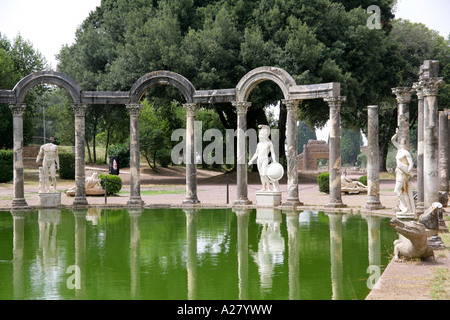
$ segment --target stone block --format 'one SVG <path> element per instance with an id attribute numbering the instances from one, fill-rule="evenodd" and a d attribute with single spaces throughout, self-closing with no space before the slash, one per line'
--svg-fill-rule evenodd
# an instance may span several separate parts
<path id="1" fill-rule="evenodd" d="M 256 192 L 256 202 L 257 206 L 268 207 L 274 207 L 280 205 L 282 196 L 281 197 L 281 192 L 269 191 L 265 191 L 267 192 Z"/>
<path id="2" fill-rule="evenodd" d="M 40 205 L 43 207 L 49 208 L 50 207 L 57 207 L 61 205 L 61 193 L 57 192 L 55 193 L 39 193 Z"/>

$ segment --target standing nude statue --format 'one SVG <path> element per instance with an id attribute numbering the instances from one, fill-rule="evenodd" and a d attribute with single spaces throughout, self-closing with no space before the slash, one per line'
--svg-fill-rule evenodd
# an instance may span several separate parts
<path id="1" fill-rule="evenodd" d="M 395 134 L 391 139 L 392 143 L 398 150 L 395 158 L 396 160 L 396 183 L 394 191 L 399 199 L 399 207 L 402 214 L 409 213 L 416 213 L 414 202 L 412 194 L 412 189 L 409 182 L 410 179 L 413 175 L 412 171 L 413 167 L 413 160 L 411 155 L 409 151 L 400 145 L 396 140 L 399 133 L 398 127 Z"/>
<path id="2" fill-rule="evenodd" d="M 46 192 L 50 192 L 50 185 L 49 176 L 51 176 L 53 188 L 53 192 L 56 192 L 56 172 L 59 168 L 59 163 L 58 146 L 52 143 L 48 143 L 41 146 L 39 153 L 36 160 L 37 164 L 42 158 L 42 166 L 40 169 L 40 183 L 39 192 L 42 193 Z"/>
<path id="3" fill-rule="evenodd" d="M 250 160 L 248 164 L 251 165 L 253 161 L 257 158 L 257 166 L 261 181 L 263 187 L 261 191 L 270 191 L 270 184 L 274 185 L 273 186 L 273 191 L 278 191 L 279 188 L 278 181 L 273 181 L 268 178 L 267 173 L 267 169 L 269 165 L 269 151 L 272 158 L 272 163 L 277 163 L 275 157 L 275 153 L 273 144 L 269 138 L 270 132 L 270 127 L 266 125 L 259 125 L 260 130 L 259 133 L 259 141 L 257 145 L 256 152 Z"/>

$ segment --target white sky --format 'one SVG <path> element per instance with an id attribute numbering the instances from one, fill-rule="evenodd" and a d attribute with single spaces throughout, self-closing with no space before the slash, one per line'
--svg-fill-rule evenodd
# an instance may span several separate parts
<path id="1" fill-rule="evenodd" d="M 56 61 L 55 56 L 64 44 L 70 44 L 74 43 L 75 32 L 77 28 L 89 14 L 100 4 L 102 0 L 0 0 L 0 33 L 12 41 L 19 33 L 33 44 L 34 48 L 40 51 L 46 58 L 52 68 L 56 70 Z M 398 0 L 395 14 L 397 18 L 407 19 L 413 22 L 421 22 L 431 29 L 438 31 L 446 39 L 450 33 L 450 0 Z M 328 128 L 317 131 L 318 138 L 326 141 L 328 136 Z"/>

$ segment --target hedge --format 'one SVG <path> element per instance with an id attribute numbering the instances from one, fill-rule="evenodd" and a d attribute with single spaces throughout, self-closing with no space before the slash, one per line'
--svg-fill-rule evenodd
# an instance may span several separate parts
<path id="1" fill-rule="evenodd" d="M 367 186 L 367 175 L 363 175 L 365 176 L 361 176 L 358 180 L 360 182 L 366 186 Z"/>
<path id="2" fill-rule="evenodd" d="M 75 180 L 75 155 L 71 153 L 59 153 L 59 164 L 60 162 L 59 175 L 61 179 Z"/>
<path id="3" fill-rule="evenodd" d="M 326 173 L 322 173 L 317 176 L 317 181 L 319 188 L 319 190 L 320 192 L 329 193 L 329 172 L 324 172 Z"/>
<path id="4" fill-rule="evenodd" d="M 111 195 L 116 194 L 121 190 L 122 186 L 122 180 L 119 176 L 115 175 L 108 175 L 110 174 L 106 175 L 108 181 L 107 182 L 107 195 Z M 105 190 L 105 175 L 100 173 L 98 177 L 101 181 L 101 185 L 104 190 Z"/>
<path id="5" fill-rule="evenodd" d="M 14 168 L 14 161 L 13 159 L 14 155 L 12 150 L 0 150 L 0 183 L 8 182 L 12 180 L 13 180 Z"/>

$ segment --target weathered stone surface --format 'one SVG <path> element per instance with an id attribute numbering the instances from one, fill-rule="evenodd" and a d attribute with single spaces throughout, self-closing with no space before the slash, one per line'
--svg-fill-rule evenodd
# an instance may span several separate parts
<path id="1" fill-rule="evenodd" d="M 39 196 L 40 201 L 40 205 L 45 208 L 57 207 L 61 205 L 61 193 L 57 192 L 55 193 L 40 193 Z"/>
<path id="2" fill-rule="evenodd" d="M 266 207 L 274 207 L 280 205 L 282 200 L 282 193 L 278 191 L 279 192 L 273 191 L 267 191 L 263 192 L 256 192 L 256 202 L 257 206 Z"/>
<path id="3" fill-rule="evenodd" d="M 138 207 L 143 206 L 144 203 L 140 195 L 140 147 L 139 124 L 139 120 L 140 110 L 142 109 L 142 105 L 138 104 L 128 104 L 127 109 L 130 115 L 130 197 L 127 203 L 128 206 Z"/>
<path id="4" fill-rule="evenodd" d="M 183 203 L 186 204 L 194 204 L 199 202 L 197 195 L 197 175 L 195 159 L 195 140 L 194 138 L 195 134 L 194 130 L 194 126 L 196 115 L 199 105 L 195 104 L 184 104 L 183 106 L 186 110 L 186 173 L 186 197 Z"/>
<path id="5" fill-rule="evenodd" d="M 309 140 L 307 144 L 304 146 L 302 154 L 298 155 L 297 160 L 299 170 L 310 170 L 314 171 L 318 169 L 317 164 L 317 160 L 322 159 L 329 160 L 329 148 L 328 144 L 324 141 L 316 140 Z"/>

